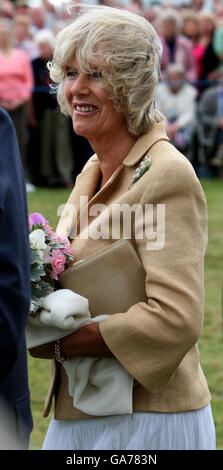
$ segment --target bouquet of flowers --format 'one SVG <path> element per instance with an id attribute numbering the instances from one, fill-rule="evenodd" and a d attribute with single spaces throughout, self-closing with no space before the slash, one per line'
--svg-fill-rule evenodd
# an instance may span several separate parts
<path id="1" fill-rule="evenodd" d="M 60 274 L 68 267 L 72 264 L 74 258 L 71 246 L 69 240 L 64 237 L 59 237 L 53 232 L 52 228 L 48 225 L 48 221 L 39 213 L 33 213 L 28 217 L 30 246 L 31 252 L 31 298 L 30 313 L 34 315 L 41 306 L 41 299 L 55 290 L 55 283 L 58 279 L 58 275 Z"/>

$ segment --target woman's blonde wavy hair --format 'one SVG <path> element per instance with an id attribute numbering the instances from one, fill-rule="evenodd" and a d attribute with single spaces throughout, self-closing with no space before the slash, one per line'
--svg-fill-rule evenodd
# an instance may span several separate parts
<path id="1" fill-rule="evenodd" d="M 68 104 L 64 92 L 64 84 L 67 65 L 72 58 L 76 58 L 81 69 L 87 73 L 91 73 L 93 68 L 101 71 L 104 87 L 118 112 L 125 116 L 129 132 L 136 136 L 146 133 L 153 124 L 162 120 L 162 116 L 154 107 L 156 88 L 159 78 L 162 47 L 160 40 L 156 32 L 149 22 L 142 17 L 121 9 L 99 6 L 87 6 L 87 10 L 81 11 L 74 21 L 59 32 L 56 38 L 56 43 L 53 61 L 48 65 L 51 78 L 55 84 L 55 89 L 61 110 L 65 114 L 69 114 Z"/>

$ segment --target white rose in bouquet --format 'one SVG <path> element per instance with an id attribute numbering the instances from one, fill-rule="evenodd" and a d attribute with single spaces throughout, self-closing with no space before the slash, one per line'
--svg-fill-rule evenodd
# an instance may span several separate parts
<path id="1" fill-rule="evenodd" d="M 36 229 L 29 234 L 29 237 L 31 249 L 42 250 L 46 249 L 47 247 L 46 243 L 45 242 L 45 235 L 44 231 L 40 229 Z"/>

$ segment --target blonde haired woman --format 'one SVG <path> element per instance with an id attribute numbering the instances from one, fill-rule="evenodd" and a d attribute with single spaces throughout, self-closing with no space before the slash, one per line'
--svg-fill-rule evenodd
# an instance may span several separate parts
<path id="1" fill-rule="evenodd" d="M 108 219 L 110 230 L 112 225 L 112 207 L 137 205 L 144 209 L 146 205 L 165 205 L 165 240 L 162 246 L 148 248 L 148 238 L 144 231 L 142 237 L 138 236 L 134 220 L 131 227 L 130 241 L 144 268 L 146 297 L 124 309 L 117 309 L 104 320 L 84 326 L 74 333 L 61 340 L 59 353 L 57 348 L 57 362 L 75 357 L 116 358 L 134 379 L 132 394 L 132 412 L 107 416 L 94 416 L 74 408 L 63 366 L 55 367 L 55 342 L 30 350 L 33 356 L 53 359 L 51 383 L 44 414 L 48 415 L 52 395 L 55 394 L 55 411 L 42 449 L 210 449 L 215 447 L 215 434 L 210 405 L 210 396 L 205 378 L 200 366 L 196 343 L 202 328 L 203 304 L 203 261 L 206 243 L 206 204 L 202 189 L 188 160 L 168 142 L 162 117 L 154 107 L 155 92 L 159 77 L 159 67 L 162 48 L 157 34 L 146 20 L 129 12 L 112 8 L 96 7 L 82 12 L 75 21 L 58 34 L 53 62 L 50 67 L 51 78 L 57 83 L 58 98 L 62 111 L 71 115 L 75 132 L 88 138 L 95 152 L 78 178 L 58 227 L 58 233 L 71 236 L 76 261 L 99 252 L 103 255 L 113 244 L 112 229 L 106 237 L 98 237 L 98 226 L 101 220 L 96 211 L 92 214 L 91 210 L 103 205 L 107 209 Z M 128 286 L 128 274 L 124 268 L 130 262 L 127 257 L 115 271 L 110 271 L 108 295 L 111 303 L 117 301 L 114 289 L 115 273 L 125 273 L 122 286 L 125 297 Z M 91 213 L 88 226 L 77 226 L 69 210 L 72 206 L 79 219 L 83 212 Z M 60 281 L 62 287 L 72 288 L 71 269 Z M 86 196 L 89 202 L 84 208 L 80 206 L 80 196 Z M 102 266 L 102 272 L 96 274 L 105 280 L 106 276 Z"/>

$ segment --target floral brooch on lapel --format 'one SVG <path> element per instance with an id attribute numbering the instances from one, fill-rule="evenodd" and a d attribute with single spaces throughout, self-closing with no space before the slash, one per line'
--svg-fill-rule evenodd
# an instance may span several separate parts
<path id="1" fill-rule="evenodd" d="M 137 167 L 134 174 L 132 178 L 132 184 L 133 184 L 139 180 L 149 169 L 151 165 L 151 160 L 150 156 L 146 155 L 143 160 L 140 164 L 139 167 Z"/>

